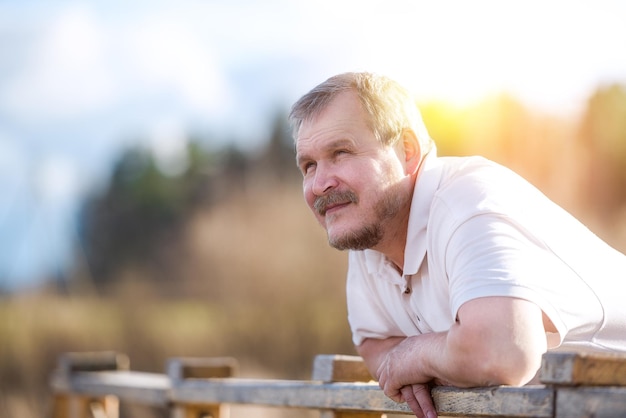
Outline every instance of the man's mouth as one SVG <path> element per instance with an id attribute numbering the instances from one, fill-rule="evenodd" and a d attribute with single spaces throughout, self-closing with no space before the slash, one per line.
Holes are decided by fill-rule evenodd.
<path id="1" fill-rule="evenodd" d="M 338 192 L 322 196 L 317 197 L 314 202 L 313 206 L 316 212 L 322 216 L 326 216 L 327 212 L 343 207 L 344 207 L 352 203 L 357 203 L 358 201 L 356 194 L 350 191 L 344 192 Z"/>
<path id="2" fill-rule="evenodd" d="M 346 202 L 346 203 L 331 205 L 325 208 L 325 210 L 320 214 L 324 215 L 329 214 L 327 213 L 331 212 L 336 209 L 339 209 L 346 206 L 350 204 L 352 202 Z"/>

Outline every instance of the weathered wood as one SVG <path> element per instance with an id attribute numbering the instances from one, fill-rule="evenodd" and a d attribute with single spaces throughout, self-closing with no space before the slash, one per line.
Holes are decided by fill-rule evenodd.
<path id="1" fill-rule="evenodd" d="M 57 369 L 59 372 L 68 374 L 79 371 L 94 371 L 129 370 L 130 362 L 128 356 L 122 353 L 110 351 L 102 352 L 73 352 L 62 354 L 59 359 Z"/>
<path id="2" fill-rule="evenodd" d="M 328 383 L 333 382 L 367 382 L 374 381 L 366 366 L 362 357 L 358 356 L 340 355 L 317 355 L 314 360 L 312 376 L 312 380 L 316 381 L 320 381 Z M 319 418 L 384 418 L 387 416 L 378 412 L 356 411 L 331 410 L 322 410 Z"/>
<path id="3" fill-rule="evenodd" d="M 320 411 L 320 418 L 385 418 L 388 416 L 385 414 L 381 414 L 376 412 L 356 411 Z"/>
<path id="4" fill-rule="evenodd" d="M 216 377 L 234 373 L 236 366 L 232 359 L 174 359 L 168 363 L 168 375 L 125 371 L 100 371 L 109 367 L 119 367 L 119 361 L 111 353 L 102 356 L 64 355 L 50 381 L 55 397 L 53 418 L 117 417 L 118 401 L 171 408 L 173 418 L 226 418 L 228 404 L 246 404 L 272 407 L 313 409 L 321 411 L 323 418 L 367 418 L 382 417 L 386 414 L 413 415 L 406 404 L 398 404 L 386 397 L 375 382 L 334 382 L 328 380 L 344 380 L 361 374 L 364 366 L 360 358 L 351 356 L 319 356 L 315 361 L 313 374 L 316 380 L 300 381 Z M 539 417 L 548 418 L 609 417 L 626 417 L 626 386 L 570 386 L 590 381 L 594 385 L 605 385 L 609 382 L 621 381 L 626 360 L 623 356 L 551 353 L 545 356 L 541 378 L 553 383 L 546 386 L 509 387 L 505 386 L 465 389 L 446 387 L 434 387 L 431 392 L 439 415 L 455 417 Z"/>
<path id="5" fill-rule="evenodd" d="M 172 387 L 171 395 L 173 400 L 180 403 L 219 402 L 272 406 L 345 411 L 362 411 L 411 415 L 411 411 L 406 404 L 397 404 L 385 396 L 376 383 L 323 383 L 299 381 L 236 379 L 212 379 L 203 381 L 185 381 Z M 437 387 L 432 391 L 437 409 L 442 415 L 461 416 L 524 417 L 551 417 L 553 399 L 551 390 L 542 386 L 535 387 L 503 387 L 468 389 Z"/>
<path id="6" fill-rule="evenodd" d="M 385 396 L 375 383 L 323 383 L 311 381 L 301 381 L 229 378 L 231 379 L 187 380 L 172 385 L 171 398 L 174 402 L 185 403 L 193 403 L 204 402 L 215 403 L 222 402 L 236 404 L 251 404 L 269 406 L 295 408 L 355 410 L 370 410 L 374 412 L 408 412 L 406 408 L 399 406 Z"/>
<path id="7" fill-rule="evenodd" d="M 523 387 L 495 386 L 495 387 L 463 389 L 448 387 L 435 387 L 431 392 L 439 415 L 471 417 L 552 417 L 554 412 L 553 407 L 554 396 L 553 390 L 544 386 L 527 386 Z"/>
<path id="8" fill-rule="evenodd" d="M 167 406 L 169 402 L 170 381 L 165 375 L 141 372 L 119 371 L 112 371 L 108 372 L 78 372 L 68 375 L 61 373 L 54 373 L 50 382 L 52 390 L 58 393 L 73 394 L 88 397 L 100 397 L 108 395 L 116 396 L 121 401 L 127 401 L 152 406 Z"/>
<path id="9" fill-rule="evenodd" d="M 174 405 L 171 410 L 170 418 L 224 418 L 229 416 L 229 411 L 227 405 Z"/>
<path id="10" fill-rule="evenodd" d="M 558 389 L 556 397 L 556 411 L 555 418 L 621 418 L 626 417 L 626 387 L 563 387 Z"/>
<path id="11" fill-rule="evenodd" d="M 368 382 L 374 380 L 361 357 L 357 356 L 341 355 L 317 355 L 314 360 L 312 376 L 312 380 L 326 382 Z"/>
<path id="12" fill-rule="evenodd" d="M 90 393 L 81 394 L 73 389 L 58 391 L 53 399 L 50 415 L 54 418 L 79 418 L 94 417 L 115 418 L 119 417 L 119 400 L 109 393 L 96 394 Z M 69 381 L 75 372 L 91 372 L 111 370 L 127 370 L 129 366 L 129 361 L 126 355 L 119 353 L 106 351 L 108 352 L 95 352 L 65 353 L 59 359 L 55 376 L 59 379 Z"/>
<path id="13" fill-rule="evenodd" d="M 604 385 L 613 386 L 626 385 L 626 354 L 610 353 L 580 353 L 550 352 L 543 355 L 540 376 L 540 382 L 547 384 L 570 385 Z"/>
<path id="14" fill-rule="evenodd" d="M 220 358 L 177 358 L 169 360 L 167 367 L 167 374 L 171 381 L 175 384 L 188 379 L 225 378 L 234 376 L 238 370 L 238 363 L 234 358 L 228 357 Z M 230 406 L 222 402 L 199 402 L 191 404 L 185 404 L 173 402 L 171 413 L 172 418 L 227 418 L 230 414 Z"/>
<path id="15" fill-rule="evenodd" d="M 114 396 L 106 396 L 97 398 L 86 396 L 78 396 L 70 394 L 59 393 L 55 395 L 51 407 L 50 416 L 54 418 L 119 418 L 119 400 Z"/>
<path id="16" fill-rule="evenodd" d="M 236 376 L 239 366 L 236 359 L 229 357 L 221 357 L 217 358 L 174 358 L 169 360 L 167 364 L 167 374 L 170 379 L 175 380 L 180 380 L 194 378 L 223 378 Z"/>

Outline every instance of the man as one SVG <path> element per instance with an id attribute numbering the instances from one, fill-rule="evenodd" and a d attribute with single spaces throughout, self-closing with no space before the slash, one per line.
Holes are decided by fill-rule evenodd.
<path id="1" fill-rule="evenodd" d="M 479 157 L 439 158 L 411 95 L 394 81 L 367 73 L 347 73 L 332 77 L 302 97 L 293 107 L 290 116 L 294 130 L 298 165 L 303 175 L 304 199 L 320 224 L 326 229 L 330 245 L 341 250 L 350 250 L 347 284 L 348 316 L 356 348 L 386 394 L 397 402 L 406 402 L 417 416 L 436 417 L 429 389 L 431 383 L 464 387 L 502 384 L 525 385 L 539 370 L 542 354 L 551 349 L 626 351 L 626 308 L 622 291 L 626 276 L 626 256 L 614 250 L 519 176 L 499 165 Z"/>

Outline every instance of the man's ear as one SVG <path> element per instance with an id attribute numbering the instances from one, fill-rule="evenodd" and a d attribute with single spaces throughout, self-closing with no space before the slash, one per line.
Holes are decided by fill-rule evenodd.
<path id="1" fill-rule="evenodd" d="M 416 174 L 420 166 L 420 163 L 422 159 L 422 152 L 420 143 L 415 133 L 412 129 L 404 129 L 401 138 L 403 146 L 405 159 L 405 167 L 406 173 L 411 175 Z"/>

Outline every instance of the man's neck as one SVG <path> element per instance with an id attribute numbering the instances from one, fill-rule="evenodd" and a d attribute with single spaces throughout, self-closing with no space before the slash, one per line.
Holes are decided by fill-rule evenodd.
<path id="1" fill-rule="evenodd" d="M 394 224 L 393 228 L 390 224 L 382 241 L 373 249 L 380 252 L 387 257 L 388 260 L 392 262 L 400 274 L 402 274 L 404 266 L 404 258 L 407 236 L 409 210 L 401 218 L 397 218 L 391 221 Z"/>

